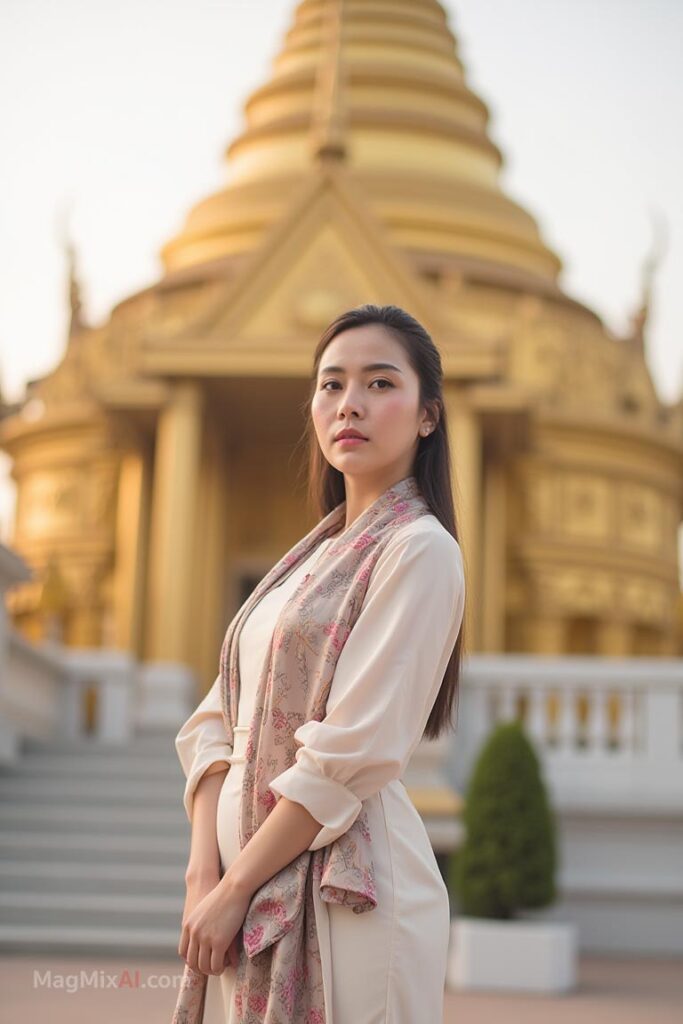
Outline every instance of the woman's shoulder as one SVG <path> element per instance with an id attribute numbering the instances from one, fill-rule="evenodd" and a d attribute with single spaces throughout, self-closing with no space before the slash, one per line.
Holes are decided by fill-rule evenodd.
<path id="1" fill-rule="evenodd" d="M 433 513 L 429 512 L 407 523 L 403 524 L 393 531 L 383 551 L 383 555 L 389 555 L 399 549 L 423 553 L 431 561 L 438 563 L 441 559 L 454 560 L 462 567 L 463 559 L 460 544 Z"/>

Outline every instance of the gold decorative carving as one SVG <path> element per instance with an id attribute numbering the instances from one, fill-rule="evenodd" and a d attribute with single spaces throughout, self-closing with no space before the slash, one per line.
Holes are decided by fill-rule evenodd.
<path id="1" fill-rule="evenodd" d="M 533 585 L 536 607 L 543 610 L 544 614 L 559 613 L 566 615 L 611 615 L 614 608 L 616 596 L 616 579 L 610 574 L 587 566 L 586 568 L 558 568 L 538 570 L 533 573 Z"/>
<path id="2" fill-rule="evenodd" d="M 594 474 L 584 473 L 564 473 L 559 476 L 558 481 L 561 491 L 560 506 L 562 510 L 561 532 L 578 540 L 607 542 L 610 538 L 611 531 L 611 517 L 610 498 L 612 490 L 610 483 Z"/>
<path id="3" fill-rule="evenodd" d="M 665 630 L 671 628 L 675 615 L 675 604 L 671 599 L 671 592 L 669 588 L 657 581 L 625 574 L 619 581 L 620 607 L 633 622 L 652 625 Z"/>
<path id="4" fill-rule="evenodd" d="M 654 553 L 661 547 L 663 540 L 664 514 L 662 497 L 652 488 L 633 481 L 621 483 L 618 491 L 617 512 L 617 525 L 619 541 L 630 548 L 637 548 Z"/>
<path id="5" fill-rule="evenodd" d="M 71 532 L 76 533 L 80 528 L 82 493 L 82 476 L 76 469 L 58 471 L 36 471 L 27 476 L 22 482 L 20 488 L 21 532 L 24 537 L 42 538 Z"/>

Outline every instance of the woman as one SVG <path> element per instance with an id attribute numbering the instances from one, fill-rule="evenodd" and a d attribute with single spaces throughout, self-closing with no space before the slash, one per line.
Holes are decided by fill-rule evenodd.
<path id="1" fill-rule="evenodd" d="M 460 671 L 465 589 L 463 563 L 456 532 L 440 356 L 425 328 L 399 307 L 367 305 L 340 316 L 325 331 L 315 351 L 308 426 L 310 488 L 324 517 L 265 577 L 229 626 L 221 655 L 221 670 L 212 688 L 176 736 L 176 748 L 187 779 L 184 798 L 192 834 L 179 953 L 189 977 L 203 979 L 202 1004 L 176 1010 L 175 1020 L 201 1019 L 206 1024 L 289 1021 L 293 1024 L 408 1024 L 441 1022 L 449 929 L 449 899 L 425 829 L 400 779 L 421 737 L 435 738 L 450 726 Z"/>

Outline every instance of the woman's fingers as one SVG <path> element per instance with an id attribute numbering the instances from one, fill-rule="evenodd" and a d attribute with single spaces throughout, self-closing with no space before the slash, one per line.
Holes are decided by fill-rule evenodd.
<path id="1" fill-rule="evenodd" d="M 232 967 L 237 968 L 239 961 L 239 952 L 237 944 L 237 938 L 234 938 L 229 947 L 227 957 Z"/>
<path id="2" fill-rule="evenodd" d="M 207 975 L 215 973 L 212 969 L 212 948 L 208 940 L 199 943 L 197 959 L 198 970 Z"/>
<path id="3" fill-rule="evenodd" d="M 182 959 L 186 959 L 187 951 L 189 943 L 189 932 L 187 924 L 183 924 L 179 945 L 178 950 L 179 955 Z"/>
<path id="4" fill-rule="evenodd" d="M 195 937 L 190 933 L 185 960 L 189 967 L 195 971 L 200 971 L 202 970 L 198 963 L 199 948 Z"/>
<path id="5" fill-rule="evenodd" d="M 191 934 L 186 960 L 187 964 L 194 970 L 206 975 L 219 975 L 224 971 L 227 952 L 225 946 L 210 939 Z"/>
<path id="6" fill-rule="evenodd" d="M 226 950 L 224 946 L 217 945 L 211 948 L 210 963 L 210 973 L 216 975 L 220 975 L 223 971 L 225 967 Z"/>

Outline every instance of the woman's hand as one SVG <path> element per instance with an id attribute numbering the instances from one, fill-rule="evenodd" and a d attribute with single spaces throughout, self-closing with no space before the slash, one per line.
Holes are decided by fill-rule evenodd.
<path id="1" fill-rule="evenodd" d="M 239 959 L 238 934 L 246 916 L 251 896 L 243 890 L 230 885 L 226 876 L 206 891 L 206 886 L 210 884 L 207 880 L 188 888 L 179 949 L 179 954 L 193 970 L 206 974 L 220 975 L 226 966 L 226 955 L 232 965 L 236 967 Z"/>
<path id="2" fill-rule="evenodd" d="M 191 913 L 200 901 L 219 884 L 221 878 L 218 868 L 198 873 L 186 871 L 185 882 L 185 900 L 182 921 L 183 928 Z"/>

